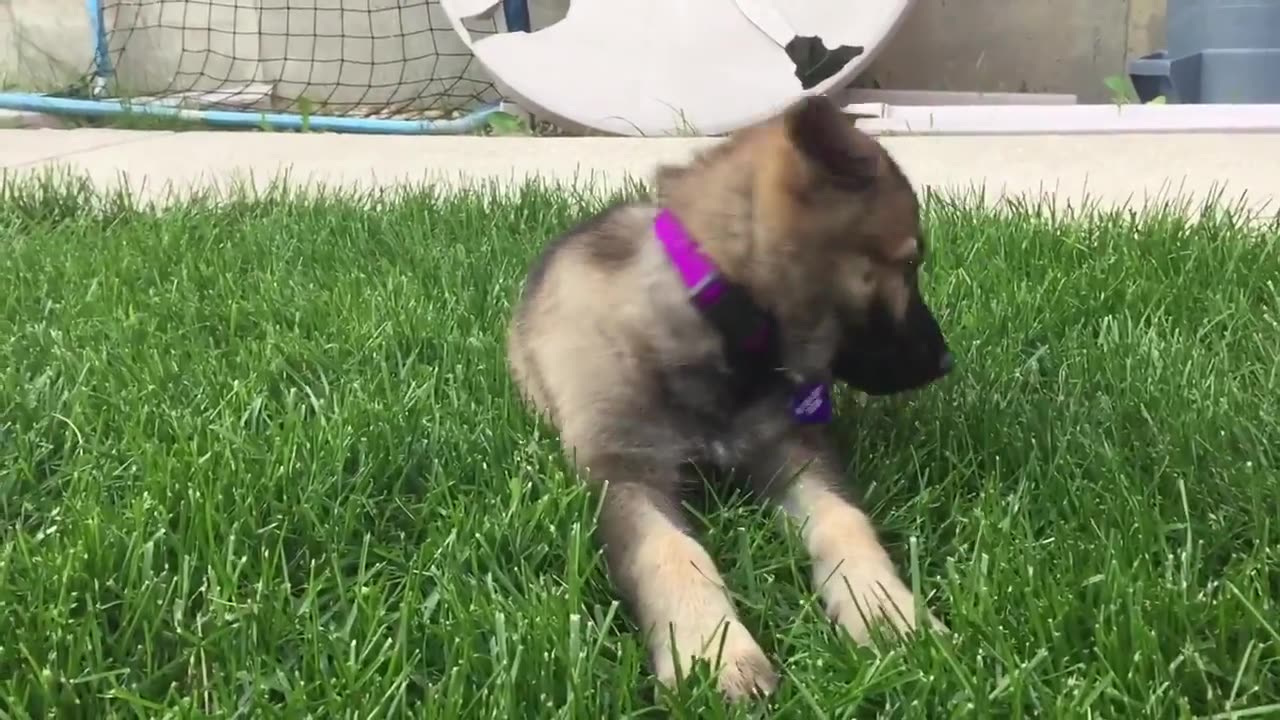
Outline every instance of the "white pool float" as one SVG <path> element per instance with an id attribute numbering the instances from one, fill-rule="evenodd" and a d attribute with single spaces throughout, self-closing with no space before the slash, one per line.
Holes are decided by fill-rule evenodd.
<path id="1" fill-rule="evenodd" d="M 727 133 L 762 118 L 803 96 L 846 88 L 895 32 L 915 0 L 573 0 L 563 20 L 529 33 L 509 32 L 473 39 L 463 21 L 494 12 L 501 0 L 440 0 L 453 27 L 506 96 L 535 113 L 569 124 L 613 134 L 644 136 Z M 804 73 L 825 57 L 822 69 Z"/>

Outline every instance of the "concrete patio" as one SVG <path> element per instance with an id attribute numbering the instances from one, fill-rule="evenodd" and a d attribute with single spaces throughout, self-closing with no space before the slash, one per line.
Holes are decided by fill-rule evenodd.
<path id="1" fill-rule="evenodd" d="M 581 183 L 592 179 L 600 187 L 617 187 L 629 176 L 646 178 L 658 163 L 678 161 L 714 139 L 412 137 L 313 134 L 26 129 L 0 131 L 0 167 L 10 176 L 61 170 L 85 175 L 102 188 L 125 186 L 144 198 L 159 200 L 193 190 L 224 189 L 245 183 L 260 189 L 285 176 L 294 184 L 335 188 L 366 188 L 408 182 L 434 181 L 456 187 L 477 181 L 517 182 L 526 177 Z M 1176 196 L 1197 204 L 1212 197 L 1271 216 L 1280 209 L 1280 133 L 970 136 L 887 136 L 881 138 L 917 185 L 955 191 L 982 188 L 989 202 L 1012 196 L 1035 198 L 1052 196 L 1059 206 L 1087 201 L 1104 205 L 1140 206 Z"/>

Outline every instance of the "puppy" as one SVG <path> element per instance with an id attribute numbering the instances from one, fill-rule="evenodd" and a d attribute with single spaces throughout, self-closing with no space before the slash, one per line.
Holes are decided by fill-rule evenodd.
<path id="1" fill-rule="evenodd" d="M 917 197 L 900 169 L 876 140 L 856 130 L 829 99 L 810 96 L 760 124 L 741 130 L 683 166 L 658 169 L 655 203 L 619 203 L 552 242 L 531 269 L 513 315 L 507 346 L 510 370 L 524 401 L 558 430 L 565 451 L 587 480 L 604 490 L 598 533 L 611 579 L 647 638 L 653 670 L 668 685 L 698 657 L 712 661 L 722 691 L 734 698 L 773 691 L 777 681 L 773 666 L 735 611 L 714 561 L 690 532 L 680 507 L 690 468 L 726 469 L 745 479 L 756 496 L 779 504 L 798 524 L 813 566 L 813 581 L 829 615 L 857 642 L 868 642 L 870 625 L 881 621 L 905 631 L 937 620 L 918 617 L 912 593 L 899 577 L 868 516 L 841 493 L 843 463 L 827 441 L 833 378 L 876 396 L 923 387 L 947 375 L 953 362 L 946 341 L 916 282 L 925 252 Z"/>

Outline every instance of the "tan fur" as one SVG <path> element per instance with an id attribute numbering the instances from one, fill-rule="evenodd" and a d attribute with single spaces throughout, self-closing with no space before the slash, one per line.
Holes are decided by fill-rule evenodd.
<path id="1" fill-rule="evenodd" d="M 661 167 L 657 177 L 658 203 L 619 206 L 564 237 L 529 281 L 507 337 L 510 369 L 524 399 L 558 429 L 565 451 L 591 481 L 607 485 L 601 527 L 609 569 L 648 640 L 655 672 L 666 683 L 677 677 L 672 657 L 715 659 L 721 642 L 716 630 L 728 627 L 719 674 L 721 688 L 732 697 L 771 691 L 778 681 L 769 661 L 735 613 L 713 561 L 682 524 L 674 499 L 685 481 L 675 466 L 696 450 L 726 457 L 729 465 L 746 456 L 734 448 L 779 447 L 775 471 L 797 479 L 778 488 L 776 499 L 803 525 L 804 544 L 814 559 L 815 584 L 830 614 L 859 642 L 868 640 L 867 620 L 883 619 L 902 629 L 916 626 L 912 595 L 897 575 L 868 518 L 835 490 L 841 479 L 829 466 L 816 430 L 797 431 L 772 406 L 744 411 L 724 436 L 693 437 L 701 430 L 668 412 L 659 378 L 671 378 L 694 392 L 701 387 L 690 368 L 715 368 L 722 343 L 692 306 L 653 235 L 652 224 L 659 207 L 671 208 L 724 274 L 746 285 L 780 320 L 785 368 L 798 377 L 828 372 L 839 341 L 841 318 L 855 317 L 877 299 L 899 317 L 906 311 L 910 277 L 923 251 L 916 198 L 906 180 L 876 141 L 852 128 L 825 101 L 811 100 L 728 139 L 683 167 Z"/>
<path id="2" fill-rule="evenodd" d="M 661 513 L 643 505 L 638 505 L 640 534 L 633 539 L 637 550 L 633 564 L 617 569 L 621 573 L 649 578 L 649 583 L 641 586 L 634 601 L 636 614 L 646 623 L 643 629 L 649 637 L 656 675 L 664 682 L 673 684 L 677 677 L 677 661 L 687 673 L 689 659 L 723 660 L 719 687 L 729 695 L 742 697 L 759 689 L 771 692 L 775 682 L 769 661 L 738 617 L 727 594 L 724 582 L 706 550 Z"/>
<path id="3" fill-rule="evenodd" d="M 788 487 L 782 505 L 799 526 L 813 565 L 813 582 L 823 598 L 828 613 L 859 643 L 870 643 L 872 623 L 883 621 L 900 632 L 915 628 L 918 619 L 912 593 L 899 578 L 887 553 L 881 545 L 870 519 L 860 510 L 830 489 L 839 483 L 839 478 L 830 468 L 811 462 Z M 942 624 L 928 614 L 927 621 L 936 629 L 943 629 Z"/>

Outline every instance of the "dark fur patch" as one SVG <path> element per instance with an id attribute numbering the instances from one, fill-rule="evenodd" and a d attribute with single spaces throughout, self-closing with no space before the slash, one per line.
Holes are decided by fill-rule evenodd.
<path id="1" fill-rule="evenodd" d="M 899 164 L 889 153 L 885 152 L 880 155 L 880 161 L 884 167 L 883 177 L 890 179 L 900 187 L 911 189 L 912 187 L 911 183 Z M 913 208 L 917 215 L 919 212 L 919 202 L 915 195 L 913 188 L 911 194 L 913 202 Z"/>
<path id="2" fill-rule="evenodd" d="M 634 256 L 636 249 L 634 244 L 618 240 L 608 232 L 603 232 L 625 207 L 620 203 L 587 217 L 557 236 L 543 248 L 530 267 L 522 292 L 522 300 L 535 296 L 545 280 L 547 272 L 556 258 L 568 245 L 583 242 L 591 258 L 613 268 L 623 265 Z"/>
<path id="3" fill-rule="evenodd" d="M 731 383 L 732 377 L 726 368 L 715 362 L 711 361 L 692 366 L 658 368 L 656 388 L 658 394 L 655 399 L 662 407 L 663 413 L 683 419 L 679 424 L 698 434 L 719 434 L 728 432 L 733 417 L 741 410 L 741 399 L 735 396 Z"/>
<path id="4" fill-rule="evenodd" d="M 636 239 L 632 236 L 604 231 L 603 227 L 588 230 L 581 238 L 589 258 L 604 269 L 614 271 L 630 263 L 638 251 Z M 609 222 L 606 217 L 605 223 Z"/>

